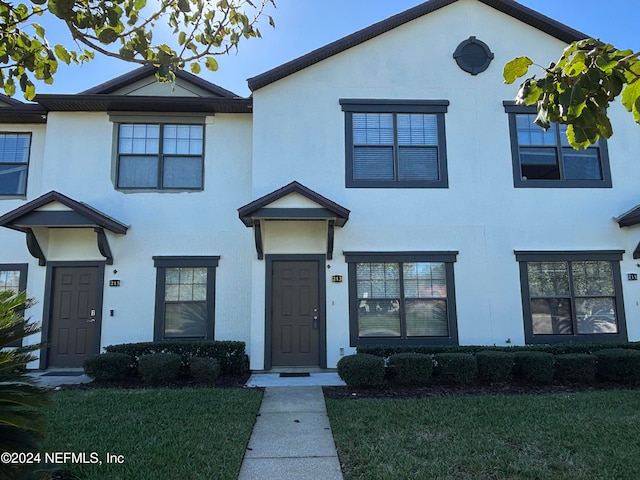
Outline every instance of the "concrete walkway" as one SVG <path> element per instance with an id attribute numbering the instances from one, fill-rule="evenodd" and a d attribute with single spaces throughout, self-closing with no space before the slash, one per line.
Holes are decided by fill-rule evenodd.
<path id="1" fill-rule="evenodd" d="M 296 386 L 346 386 L 345 382 L 341 380 L 336 372 L 312 372 L 305 376 L 282 376 L 277 373 L 253 373 L 246 383 L 246 387 L 273 387 Z"/>
<path id="2" fill-rule="evenodd" d="M 93 381 L 91 378 L 84 374 L 83 369 L 57 369 L 59 370 L 45 371 L 32 371 L 26 374 L 28 376 L 34 378 L 37 384 L 42 387 L 51 388 L 55 388 L 61 385 L 76 384 L 89 383 Z"/>
<path id="3" fill-rule="evenodd" d="M 322 388 L 318 386 L 286 386 L 282 387 L 267 387 L 250 441 L 241 468 L 238 480 L 342 480 L 343 478 L 327 414 Z"/>

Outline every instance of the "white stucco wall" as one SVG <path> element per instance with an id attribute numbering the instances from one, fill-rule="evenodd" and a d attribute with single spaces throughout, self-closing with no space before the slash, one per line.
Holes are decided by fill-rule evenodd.
<path id="1" fill-rule="evenodd" d="M 334 257 L 331 273 L 340 271 L 346 280 L 340 284 L 327 283 L 328 365 L 334 367 L 339 348 L 348 344 L 348 280 L 342 251 L 460 251 L 454 267 L 459 344 L 524 344 L 524 334 L 518 265 L 513 250 L 626 250 L 622 267 L 627 326 L 630 340 L 640 340 L 638 282 L 627 282 L 625 272 L 638 272 L 631 255 L 638 239 L 638 227 L 623 230 L 611 219 L 636 205 L 640 168 L 634 152 L 640 151 L 640 138 L 631 119 L 618 104 L 611 108 L 616 134 L 609 144 L 613 189 L 514 188 L 508 121 L 502 102 L 514 98 L 517 87 L 503 84 L 502 67 L 509 60 L 527 53 L 542 65 L 558 57 L 565 44 L 474 0 L 462 0 L 264 87 L 254 92 L 254 140 L 253 197 L 258 197 L 295 180 L 351 210 L 347 226 L 336 230 Z M 345 188 L 345 152 L 344 115 L 338 101 L 342 99 L 414 99 L 447 100 L 451 103 L 445 116 L 449 186 L 445 189 L 379 189 Z M 452 55 L 459 43 L 473 35 L 487 44 L 496 56 L 488 70 L 474 77 L 459 69 Z M 253 311 L 253 325 L 258 326 L 263 314 Z M 254 277 L 254 290 L 262 279 Z"/>
<path id="2" fill-rule="evenodd" d="M 0 264 L 28 263 L 27 290 L 31 292 L 44 292 L 44 275 L 37 270 L 38 262 L 27 253 L 25 235 L 19 232 L 2 228 L 0 232 Z M 0 130 L 7 132 L 31 133 L 31 139 L 28 178 L 27 197 L 30 200 L 38 196 L 31 191 L 39 192 L 43 179 L 43 172 L 46 126 L 42 124 L 28 124 L 14 125 L 6 124 L 1 126 Z M 24 203 L 23 198 L 14 198 L 8 197 L 0 200 L 0 213 L 3 214 L 16 208 Z M 36 298 L 37 302 L 25 312 L 26 316 L 38 321 L 42 318 L 42 298 Z M 36 336 L 26 339 L 27 344 L 37 343 L 40 336 Z"/>
<path id="3" fill-rule="evenodd" d="M 115 262 L 105 268 L 101 345 L 153 340 L 156 273 L 152 256 L 221 256 L 216 273 L 215 338 L 249 341 L 251 253 L 253 248 L 251 231 L 238 220 L 236 209 L 250 200 L 251 154 L 251 116 L 241 114 L 221 114 L 207 118 L 205 136 L 204 190 L 199 192 L 129 192 L 115 190 L 113 180 L 114 163 L 113 146 L 114 126 L 106 113 L 67 113 L 51 112 L 46 127 L 36 127 L 31 153 L 27 201 L 53 190 L 85 203 L 129 226 L 126 236 L 106 232 Z M 97 248 L 96 235 L 93 229 L 54 229 L 38 228 L 35 232 L 48 261 L 104 260 Z M 24 234 L 4 229 L 0 229 L 0 263 L 29 263 L 27 291 L 39 302 L 27 313 L 36 321 L 42 320 L 46 274 L 46 267 L 40 267 L 28 253 Z M 2 200 L 2 214 L 24 204 L 24 200 Z M 108 287 L 110 279 L 120 279 L 120 287 Z"/>

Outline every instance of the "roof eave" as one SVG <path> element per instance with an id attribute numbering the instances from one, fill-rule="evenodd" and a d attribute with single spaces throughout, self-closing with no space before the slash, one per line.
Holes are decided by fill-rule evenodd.
<path id="1" fill-rule="evenodd" d="M 634 207 L 630 210 L 615 218 L 614 219 L 619 225 L 620 228 L 634 226 L 640 224 L 640 204 L 639 206 Z"/>
<path id="2" fill-rule="evenodd" d="M 94 94 L 87 95 L 75 94 L 70 95 L 62 94 L 45 94 L 36 96 L 35 100 L 48 111 L 123 111 L 168 112 L 225 113 L 252 113 L 252 98 L 189 97 L 171 97 Z"/>
<path id="3" fill-rule="evenodd" d="M 0 123 L 5 124 L 44 124 L 47 120 L 47 111 L 39 105 L 25 104 L 20 104 L 16 106 L 6 107 L 0 108 Z"/>

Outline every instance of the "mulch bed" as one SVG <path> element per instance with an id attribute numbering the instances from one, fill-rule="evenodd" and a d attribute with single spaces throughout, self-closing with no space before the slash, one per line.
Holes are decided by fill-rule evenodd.
<path id="1" fill-rule="evenodd" d="M 437 385 L 419 386 L 413 385 L 391 384 L 368 388 L 344 387 L 323 387 L 323 391 L 326 398 L 344 400 L 373 399 L 419 398 L 449 396 L 512 395 L 533 394 L 568 393 L 578 392 L 623 389 L 640 389 L 640 386 L 626 385 L 611 383 L 600 383 L 592 385 L 563 385 L 557 384 L 543 385 L 516 384 L 482 385 Z"/>
<path id="2" fill-rule="evenodd" d="M 328 386 L 323 387 L 324 396 L 331 399 L 352 400 L 368 398 L 419 398 L 439 396 L 461 396 L 541 394 L 612 390 L 619 389 L 640 389 L 640 385 L 629 385 L 603 382 L 590 385 L 577 384 L 571 385 L 558 384 L 542 385 L 535 385 L 522 383 L 498 384 L 449 385 L 433 384 L 423 386 L 415 385 L 408 385 L 389 382 L 379 386 L 366 388 L 343 386 L 332 387 Z M 97 381 L 84 384 L 61 385 L 55 388 L 56 391 L 65 390 L 90 390 L 111 388 L 126 389 L 157 388 L 157 386 L 146 384 L 138 377 L 130 377 L 124 380 L 115 382 Z M 213 383 L 200 383 L 187 378 L 162 387 L 169 388 L 243 388 L 250 376 L 249 372 L 241 376 L 221 376 Z"/>

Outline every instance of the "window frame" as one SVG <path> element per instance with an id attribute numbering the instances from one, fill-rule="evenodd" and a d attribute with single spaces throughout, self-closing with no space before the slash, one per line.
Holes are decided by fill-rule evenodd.
<path id="1" fill-rule="evenodd" d="M 589 179 L 587 180 L 567 180 L 562 178 L 555 180 L 523 180 L 522 175 L 520 156 L 520 145 L 518 141 L 516 115 L 521 114 L 536 114 L 538 109 L 534 106 L 522 106 L 516 105 L 512 102 L 505 101 L 504 104 L 505 111 L 508 115 L 510 140 L 512 157 L 514 187 L 519 188 L 612 188 L 612 182 L 607 142 L 606 139 L 600 139 L 597 146 L 589 148 L 597 148 L 599 152 L 599 156 L 602 179 L 598 180 Z M 551 128 L 555 128 L 557 143 L 549 148 L 554 148 L 559 152 L 558 163 L 562 175 L 562 146 L 560 142 L 560 137 L 559 124 L 552 124 Z"/>
<path id="2" fill-rule="evenodd" d="M 116 117 L 115 120 L 115 154 L 116 158 L 115 175 L 115 185 L 117 190 L 128 191 L 142 191 L 146 192 L 153 191 L 163 192 L 190 191 L 204 191 L 205 163 L 206 125 L 200 118 L 191 121 L 186 118 L 176 118 L 175 120 L 163 119 L 154 121 L 150 118 L 141 117 L 121 118 Z M 120 152 L 120 131 L 122 125 L 156 125 L 159 127 L 158 150 L 158 154 L 124 154 Z M 121 156 L 133 156 L 155 158 L 157 161 L 158 171 L 157 182 L 156 186 L 149 187 L 139 186 L 120 186 Z M 163 186 L 165 158 L 180 157 L 199 158 L 201 161 L 201 179 L 199 187 L 167 187 Z M 164 154 L 164 128 L 167 126 L 200 126 L 202 129 L 202 153 L 199 155 L 179 154 Z"/>
<path id="3" fill-rule="evenodd" d="M 344 252 L 345 259 L 348 265 L 349 319 L 350 345 L 354 347 L 362 345 L 458 345 L 458 334 L 455 285 L 454 264 L 457 260 L 458 251 L 448 251 L 426 252 Z M 401 306 L 400 320 L 401 324 L 401 332 L 405 333 L 404 337 L 359 337 L 358 312 L 359 303 L 357 293 L 357 263 L 416 263 L 418 262 L 437 262 L 445 264 L 445 276 L 447 293 L 446 297 L 447 307 L 447 319 L 449 330 L 449 337 L 406 337 L 406 319 L 403 306 L 406 299 L 403 294 L 400 300 Z M 403 287 L 402 282 L 400 286 L 402 294 Z"/>
<path id="4" fill-rule="evenodd" d="M 345 123 L 345 188 L 448 188 L 448 179 L 445 118 L 449 104 L 449 100 L 382 100 L 360 99 L 340 99 L 339 102 L 344 113 Z M 398 166 L 398 153 L 397 130 L 395 119 L 397 114 L 435 114 L 437 123 L 438 151 L 438 180 L 355 180 L 353 176 L 354 170 L 353 113 L 389 113 L 394 114 L 394 169 L 397 174 Z"/>
<path id="5" fill-rule="evenodd" d="M 19 279 L 18 292 L 26 291 L 27 284 L 27 280 L 28 264 L 24 263 L 14 263 L 10 264 L 0 264 L 0 272 L 11 271 L 19 271 Z M 6 346 L 10 347 L 21 347 L 24 339 L 21 339 Z M 24 316 L 24 312 L 21 312 L 22 316 Z"/>
<path id="6" fill-rule="evenodd" d="M 154 323 L 154 341 L 197 341 L 214 340 L 215 324 L 215 294 L 216 272 L 220 256 L 154 256 L 153 258 L 156 269 L 156 289 Z M 165 337 L 165 323 L 164 319 L 165 307 L 166 303 L 174 303 L 165 301 L 166 272 L 167 268 L 207 268 L 207 292 L 206 305 L 207 311 L 204 337 Z"/>
<path id="7" fill-rule="evenodd" d="M 515 251 L 516 260 L 519 264 L 520 281 L 525 339 L 525 344 L 575 343 L 628 342 L 620 263 L 623 257 L 624 251 L 612 250 L 605 251 Z M 575 294 L 571 285 L 571 290 L 567 295 L 571 302 L 571 319 L 574 334 L 534 334 L 527 266 L 529 262 L 567 262 L 570 272 L 572 262 L 580 262 L 582 261 L 606 261 L 611 263 L 614 289 L 614 304 L 618 329 L 618 333 L 605 333 L 583 334 L 578 333 L 576 316 L 575 299 L 583 297 Z"/>
<path id="8" fill-rule="evenodd" d="M 28 182 L 29 172 L 29 166 L 31 158 L 31 149 L 33 136 L 33 132 L 25 131 L 0 131 L 0 134 L 21 135 L 28 136 L 27 161 L 25 162 L 4 162 L 0 160 L 0 166 L 9 165 L 15 165 L 13 166 L 23 165 L 26 167 L 26 171 L 24 181 L 23 193 L 2 193 L 0 190 L 0 198 L 22 198 L 26 197 L 27 193 Z"/>

